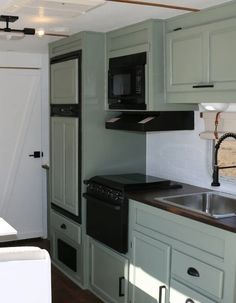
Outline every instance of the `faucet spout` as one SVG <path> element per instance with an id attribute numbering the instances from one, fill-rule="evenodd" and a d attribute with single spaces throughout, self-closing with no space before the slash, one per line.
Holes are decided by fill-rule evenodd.
<path id="1" fill-rule="evenodd" d="M 213 181 L 212 180 L 211 186 L 220 186 L 219 177 L 219 170 L 222 169 L 232 168 L 236 166 L 228 166 L 220 167 L 218 164 L 218 152 L 220 148 L 222 142 L 226 139 L 230 137 L 234 138 L 236 141 L 236 134 L 234 133 L 224 133 L 226 134 L 222 135 L 215 146 L 214 162 L 213 173 L 212 177 Z"/>

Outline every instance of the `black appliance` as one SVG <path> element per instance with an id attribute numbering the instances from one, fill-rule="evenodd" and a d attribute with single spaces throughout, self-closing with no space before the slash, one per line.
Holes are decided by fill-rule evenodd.
<path id="1" fill-rule="evenodd" d="M 119 109 L 128 110 L 132 109 L 141 110 L 146 110 L 145 97 L 145 74 L 146 56 L 146 52 L 124 56 L 109 59 L 108 86 L 108 101 L 109 109 Z"/>
<path id="2" fill-rule="evenodd" d="M 148 188 L 170 188 L 173 186 L 170 181 L 151 176 L 135 173 L 131 174 L 107 175 L 96 176 L 86 181 L 87 187 L 87 192 L 83 195 L 87 200 L 87 219 L 86 230 L 88 235 L 112 248 L 118 252 L 125 253 L 128 251 L 128 200 L 125 194 L 127 191 L 134 190 L 138 190 Z M 175 188 L 179 185 L 174 184 Z"/>
<path id="3" fill-rule="evenodd" d="M 125 112 L 121 114 L 106 121 L 105 126 L 107 129 L 111 129 L 124 130 L 145 132 L 156 131 L 161 131 L 184 130 L 194 130 L 194 111 L 163 111 L 161 112 Z"/>

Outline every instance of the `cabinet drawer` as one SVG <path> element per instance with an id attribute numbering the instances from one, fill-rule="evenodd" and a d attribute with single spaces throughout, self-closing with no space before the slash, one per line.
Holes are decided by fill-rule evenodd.
<path id="1" fill-rule="evenodd" d="M 173 250 L 172 259 L 171 274 L 173 278 L 182 282 L 197 290 L 207 294 L 209 296 L 214 297 L 220 299 L 222 298 L 223 284 L 223 271 L 189 256 L 180 252 Z"/>
<path id="2" fill-rule="evenodd" d="M 147 234 L 149 229 L 152 232 L 157 232 L 162 234 L 168 237 L 206 252 L 223 259 L 225 251 L 225 242 L 224 238 L 220 232 L 216 232 L 216 229 L 212 228 L 205 224 L 200 223 L 196 221 L 190 220 L 186 218 L 152 207 L 134 202 L 135 207 L 134 218 L 134 229 L 139 230 L 145 229 L 145 233 Z"/>
<path id="3" fill-rule="evenodd" d="M 58 230 L 63 234 L 69 238 L 74 241 L 78 244 L 80 244 L 81 240 L 81 227 L 67 218 L 53 211 L 51 211 L 51 223 L 52 227 Z"/>
<path id="4" fill-rule="evenodd" d="M 174 280 L 171 280 L 170 291 L 170 303 L 215 303 L 215 301 L 213 301 L 205 297 L 183 285 Z"/>

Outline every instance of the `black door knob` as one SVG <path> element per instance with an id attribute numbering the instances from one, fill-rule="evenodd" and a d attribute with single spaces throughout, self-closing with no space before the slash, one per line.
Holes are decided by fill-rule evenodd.
<path id="1" fill-rule="evenodd" d="M 29 157 L 40 158 L 42 156 L 44 156 L 42 155 L 44 154 L 39 151 L 34 151 L 33 154 L 30 154 Z"/>

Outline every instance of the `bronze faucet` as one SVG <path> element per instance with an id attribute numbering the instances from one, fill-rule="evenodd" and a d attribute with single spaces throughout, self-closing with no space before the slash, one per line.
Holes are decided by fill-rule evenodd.
<path id="1" fill-rule="evenodd" d="M 236 141 L 236 134 L 234 133 L 224 133 L 226 134 L 222 135 L 215 146 L 214 163 L 213 174 L 212 176 L 213 180 L 211 184 L 211 186 L 220 186 L 219 179 L 219 169 L 225 169 L 232 168 L 236 168 L 236 166 L 223 166 L 219 167 L 218 164 L 218 153 L 221 143 L 227 138 L 231 137 L 235 139 Z"/>

